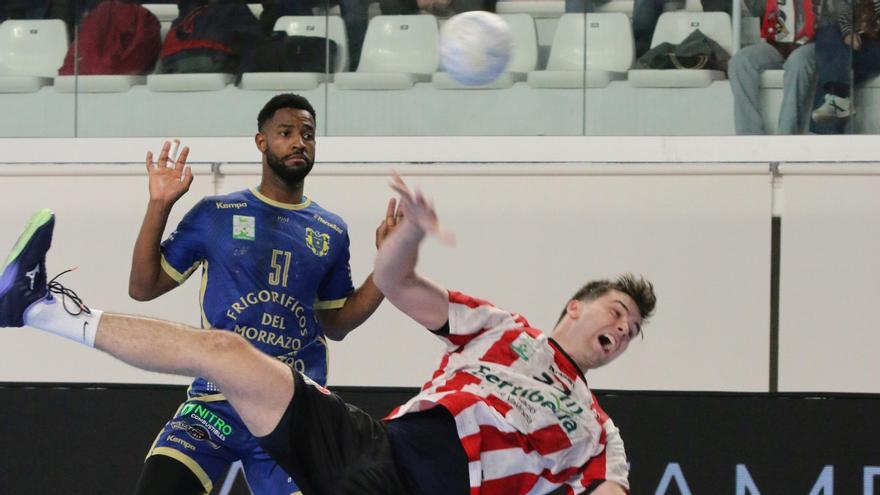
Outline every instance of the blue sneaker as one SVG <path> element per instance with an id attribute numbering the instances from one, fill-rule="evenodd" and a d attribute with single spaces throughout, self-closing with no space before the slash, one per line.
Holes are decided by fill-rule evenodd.
<path id="1" fill-rule="evenodd" d="M 33 215 L 25 230 L 20 236 L 5 263 L 0 280 L 0 327 L 19 327 L 24 326 L 23 316 L 26 311 L 32 304 L 46 297 L 49 293 L 45 265 L 46 254 L 50 248 L 55 221 L 54 214 L 50 209 L 42 209 Z"/>

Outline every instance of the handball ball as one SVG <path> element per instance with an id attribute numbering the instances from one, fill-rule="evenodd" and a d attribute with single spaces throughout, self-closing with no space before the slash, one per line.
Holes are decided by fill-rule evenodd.
<path id="1" fill-rule="evenodd" d="M 469 11 L 451 17 L 443 24 L 440 35 L 440 60 L 442 68 L 455 80 L 465 85 L 481 85 L 493 81 L 505 70 L 511 57 L 512 45 L 512 38 L 509 27 L 505 21 L 497 15 L 486 11 Z"/>

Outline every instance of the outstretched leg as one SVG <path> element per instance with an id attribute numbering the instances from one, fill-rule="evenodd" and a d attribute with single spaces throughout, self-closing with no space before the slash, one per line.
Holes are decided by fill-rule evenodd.
<path id="1" fill-rule="evenodd" d="M 105 313 L 100 320 L 95 339 L 95 347 L 129 364 L 146 370 L 188 376 L 201 376 L 218 385 L 254 436 L 264 436 L 272 432 L 292 399 L 294 387 L 292 373 L 288 366 L 260 352 L 239 335 L 227 331 L 195 329 L 182 324 L 135 316 Z"/>
<path id="2" fill-rule="evenodd" d="M 45 256 L 51 244 L 55 215 L 49 210 L 42 210 L 33 217 L 13 249 L 0 276 L 0 326 L 30 326 L 95 347 L 127 363 L 145 370 L 189 376 L 201 376 L 217 384 L 253 434 L 257 436 L 265 436 L 273 431 L 293 397 L 294 387 L 292 372 L 286 365 L 261 353 L 236 334 L 226 331 L 200 330 L 180 324 L 151 318 L 105 313 L 85 307 L 75 294 L 53 281 L 48 282 L 45 273 Z"/>

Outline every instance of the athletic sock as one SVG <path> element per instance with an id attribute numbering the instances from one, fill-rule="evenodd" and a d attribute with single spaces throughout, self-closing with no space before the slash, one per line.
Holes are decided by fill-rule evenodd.
<path id="1" fill-rule="evenodd" d="M 25 312 L 24 323 L 28 326 L 49 332 L 94 348 L 94 343 L 99 321 L 104 311 L 93 309 L 76 314 L 71 314 L 63 305 L 63 301 L 56 297 L 46 297 L 30 306 Z"/>

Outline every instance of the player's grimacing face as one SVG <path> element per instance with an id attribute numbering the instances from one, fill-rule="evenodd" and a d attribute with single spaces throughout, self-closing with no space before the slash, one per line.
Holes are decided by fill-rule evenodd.
<path id="1" fill-rule="evenodd" d="M 300 182 L 308 175 L 314 165 L 315 151 L 315 123 L 308 111 L 294 108 L 282 108 L 275 112 L 272 118 L 263 125 L 261 148 L 264 154 L 267 164 L 274 173 L 286 182 L 292 184 Z"/>
<path id="2" fill-rule="evenodd" d="M 583 358 L 590 368 L 596 368 L 609 363 L 626 351 L 631 340 L 641 332 L 641 317 L 636 304 L 632 297 L 622 292 L 612 290 L 591 301 L 579 301 L 578 317 L 575 323 Z"/>

